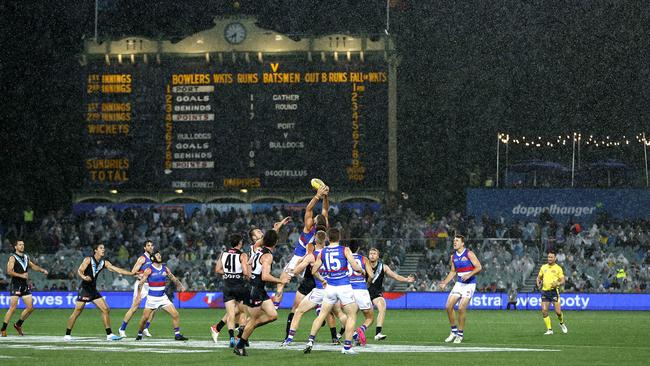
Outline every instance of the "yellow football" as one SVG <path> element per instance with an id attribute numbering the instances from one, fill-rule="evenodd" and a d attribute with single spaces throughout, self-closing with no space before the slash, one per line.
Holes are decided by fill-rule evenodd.
<path id="1" fill-rule="evenodd" d="M 318 190 L 320 187 L 325 185 L 325 184 L 322 180 L 317 178 L 313 178 L 312 180 L 311 178 L 311 186 L 316 190 Z"/>

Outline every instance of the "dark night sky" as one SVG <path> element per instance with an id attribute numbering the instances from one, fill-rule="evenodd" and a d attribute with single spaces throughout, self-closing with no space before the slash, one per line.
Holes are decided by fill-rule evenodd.
<path id="1" fill-rule="evenodd" d="M 648 129 L 650 110 L 650 4 L 638 1 L 572 1 L 559 4 L 543 1 L 491 1 L 473 2 L 404 0 L 393 12 L 391 28 L 402 59 L 398 75 L 398 96 L 399 141 L 416 142 L 399 146 L 400 188 L 424 204 L 437 209 L 461 208 L 469 169 L 479 165 L 482 177 L 493 175 L 497 131 L 531 135 L 566 134 L 573 130 L 602 135 L 632 135 Z M 40 210 L 70 204 L 69 192 L 79 186 L 81 129 L 77 77 L 80 67 L 74 56 L 81 51 L 82 35 L 92 36 L 94 5 L 93 0 L 52 2 L 36 1 L 5 1 L 0 4 L 3 53 L 0 57 L 0 73 L 2 80 L 0 190 L 4 214 L 30 203 Z M 325 34 L 338 31 L 378 33 L 384 31 L 385 1 L 361 0 L 308 2 L 295 0 L 242 1 L 240 11 L 257 16 L 261 25 L 281 32 Z M 101 36 L 141 35 L 155 38 L 180 37 L 211 27 L 213 15 L 232 13 L 231 1 L 147 1 L 105 0 L 109 5 L 100 18 Z M 593 151 L 593 157 L 612 156 L 638 160 L 639 151 L 613 150 Z M 560 149 L 541 151 L 545 158 L 566 161 L 568 152 Z M 536 153 L 512 148 L 515 155 L 528 159 Z"/>

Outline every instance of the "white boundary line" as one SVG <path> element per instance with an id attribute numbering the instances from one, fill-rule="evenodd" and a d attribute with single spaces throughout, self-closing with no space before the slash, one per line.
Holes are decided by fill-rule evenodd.
<path id="1" fill-rule="evenodd" d="M 30 349 L 43 350 L 66 350 L 70 349 L 103 352 L 184 353 L 200 353 L 211 352 L 217 349 L 229 348 L 227 341 L 216 344 L 211 341 L 192 341 L 182 342 L 171 339 L 161 339 L 136 341 L 132 339 L 127 339 L 120 341 L 107 341 L 89 337 L 76 337 L 71 341 L 64 341 L 62 336 L 26 336 L 0 339 L 0 344 L 8 348 L 23 348 L 28 345 Z M 360 353 L 459 353 L 504 352 L 558 352 L 558 349 L 506 347 L 479 347 L 462 345 L 458 346 L 446 346 L 402 345 L 386 344 L 380 345 L 372 344 L 362 347 L 354 347 Z M 280 348 L 278 342 L 251 340 L 251 350 L 276 350 L 303 351 L 303 344 L 296 342 L 295 346 Z M 339 352 L 342 347 L 325 344 L 316 344 L 313 351 L 320 351 Z"/>

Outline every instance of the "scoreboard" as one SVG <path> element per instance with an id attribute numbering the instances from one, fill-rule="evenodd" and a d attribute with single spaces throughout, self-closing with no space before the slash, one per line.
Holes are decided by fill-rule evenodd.
<path id="1" fill-rule="evenodd" d="M 385 189 L 388 184 L 388 66 L 381 62 L 310 62 L 306 60 L 220 64 L 213 64 L 197 60 L 177 59 L 158 64 L 89 64 L 85 66 L 84 120 L 84 163 L 85 170 L 84 189 L 116 188 L 169 190 L 178 189 L 269 188 L 276 189 L 306 187 L 310 178 L 317 177 L 334 186 L 346 189 Z"/>

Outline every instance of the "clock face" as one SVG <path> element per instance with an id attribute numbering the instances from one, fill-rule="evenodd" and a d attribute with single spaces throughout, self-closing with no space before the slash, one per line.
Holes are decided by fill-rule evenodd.
<path id="1" fill-rule="evenodd" d="M 224 31 L 224 36 L 227 41 L 232 44 L 239 44 L 245 40 L 246 36 L 246 28 L 240 23 L 232 23 L 227 25 Z"/>

